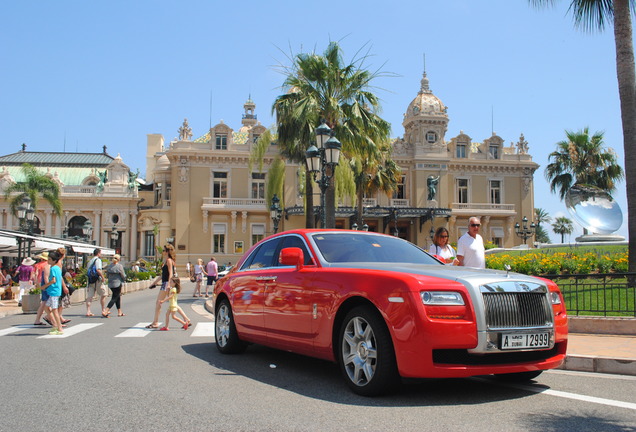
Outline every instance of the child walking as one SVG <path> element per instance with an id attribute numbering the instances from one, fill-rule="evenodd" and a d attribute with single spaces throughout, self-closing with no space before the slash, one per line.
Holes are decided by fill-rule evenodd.
<path id="1" fill-rule="evenodd" d="M 62 281 L 63 281 L 61 269 L 57 264 L 62 257 L 60 253 L 54 250 L 49 252 L 48 257 L 48 263 L 50 267 L 49 277 L 49 281 L 45 284 L 41 286 L 42 291 L 46 290 L 48 297 L 45 305 L 46 311 L 51 321 L 52 328 L 49 333 L 52 335 L 61 335 L 63 334 L 61 321 L 58 309 L 60 305 L 60 298 L 62 294 Z"/>
<path id="2" fill-rule="evenodd" d="M 177 300 L 177 296 L 181 290 L 181 286 L 179 278 L 173 278 L 171 282 L 175 285 L 170 289 L 169 296 L 159 302 L 162 303 L 169 301 L 169 306 L 168 310 L 166 314 L 165 325 L 164 327 L 160 328 L 160 331 L 168 331 L 170 317 L 181 323 L 184 330 L 188 330 L 189 326 L 191 325 L 191 321 L 189 319 L 185 314 L 180 306 L 178 306 Z M 183 320 L 175 316 L 177 311 L 183 318 Z"/>

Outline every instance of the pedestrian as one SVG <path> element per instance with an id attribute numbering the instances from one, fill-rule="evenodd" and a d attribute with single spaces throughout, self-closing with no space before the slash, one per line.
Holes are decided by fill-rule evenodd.
<path id="1" fill-rule="evenodd" d="M 455 258 L 456 254 L 452 246 L 448 243 L 449 239 L 449 234 L 448 230 L 444 227 L 439 227 L 436 231 L 433 238 L 433 243 L 430 247 L 429 252 L 430 253 L 437 256 L 442 258 L 445 263 L 453 265 L 457 265 L 459 261 Z"/>
<path id="2" fill-rule="evenodd" d="M 18 267 L 19 289 L 17 301 L 18 301 L 18 306 L 23 306 L 21 301 L 24 294 L 25 290 L 29 290 L 33 287 L 35 279 L 35 270 L 33 266 L 36 262 L 30 257 L 26 257 L 22 262 L 20 266 Z"/>
<path id="3" fill-rule="evenodd" d="M 48 252 L 48 263 L 50 267 L 49 274 L 49 279 L 47 283 L 42 285 L 42 289 L 47 291 L 48 297 L 45 309 L 48 314 L 50 320 L 53 327 L 49 333 L 51 335 L 63 335 L 62 326 L 58 312 L 59 301 L 62 293 L 62 276 L 61 267 L 56 264 L 61 260 L 61 256 L 58 251 L 53 250 Z"/>
<path id="4" fill-rule="evenodd" d="M 190 261 L 189 260 L 186 264 L 186 272 L 189 278 L 193 276 L 193 269 L 192 265 Z"/>
<path id="5" fill-rule="evenodd" d="M 201 284 L 203 280 L 204 264 L 203 260 L 198 257 L 197 262 L 194 266 L 195 287 L 195 291 L 192 297 L 201 297 Z"/>
<path id="6" fill-rule="evenodd" d="M 115 254 L 110 265 L 105 269 L 108 280 L 108 288 L 111 290 L 112 294 L 111 298 L 102 316 L 105 318 L 109 318 L 110 311 L 113 305 L 117 307 L 119 317 L 125 316 L 121 308 L 121 294 L 122 286 L 125 281 L 126 277 L 124 269 L 120 262 L 121 258 L 119 254 Z"/>
<path id="7" fill-rule="evenodd" d="M 485 249 L 483 239 L 479 232 L 481 225 L 479 217 L 470 217 L 468 225 L 468 231 L 459 238 L 457 245 L 457 256 L 460 266 L 480 268 L 485 268 Z"/>
<path id="8" fill-rule="evenodd" d="M 209 290 L 213 290 L 213 286 L 218 278 L 218 266 L 216 262 L 214 257 L 211 257 L 210 261 L 209 261 L 204 269 L 204 272 L 207 277 L 206 289 L 205 296 L 207 299 L 209 296 Z"/>
<path id="9" fill-rule="evenodd" d="M 136 272 L 136 273 L 140 272 L 139 262 L 136 262 L 132 265 L 131 270 L 132 272 Z"/>
<path id="10" fill-rule="evenodd" d="M 97 248 L 94 251 L 94 255 L 87 267 L 87 284 L 86 307 L 86 316 L 91 317 L 95 315 L 91 311 L 91 304 L 96 292 L 100 298 L 100 303 L 102 311 L 102 315 L 104 314 L 106 305 L 107 289 L 103 282 L 105 278 L 102 270 L 101 249 Z M 88 281 L 88 274 L 92 266 L 94 266 L 98 276 L 96 281 L 92 282 Z"/>
<path id="11" fill-rule="evenodd" d="M 35 273 L 35 285 L 41 289 L 41 301 L 36 314 L 34 325 L 45 325 L 45 323 L 41 322 L 42 316 L 46 307 L 46 303 L 49 297 L 48 293 L 41 288 L 49 279 L 49 275 L 50 267 L 48 263 L 48 252 L 45 251 L 35 257 L 40 260 L 34 265 Z"/>
<path id="12" fill-rule="evenodd" d="M 177 297 L 181 290 L 181 285 L 179 279 L 175 277 L 171 281 L 172 286 L 169 293 L 168 297 L 164 298 L 161 302 L 162 303 L 169 301 L 169 306 L 168 310 L 166 314 L 165 325 L 159 331 L 169 331 L 169 321 L 170 317 L 182 324 L 182 329 L 187 330 L 191 324 L 191 322 L 184 312 L 180 306 L 178 306 Z M 183 318 L 183 320 L 177 317 L 176 314 L 178 311 Z"/>
<path id="13" fill-rule="evenodd" d="M 62 292 L 59 303 L 58 310 L 58 314 L 61 326 L 65 327 L 67 323 L 72 320 L 64 318 L 63 313 L 64 308 L 70 307 L 70 296 L 72 293 L 67 284 L 66 280 L 63 275 L 61 283 L 62 283 Z M 60 259 L 56 265 L 60 267 L 60 274 L 62 274 L 63 262 L 65 258 L 66 252 L 66 248 L 60 247 L 55 251 L 60 255 Z M 52 325 L 49 316 L 49 319 L 45 318 L 45 321 Z"/>
<path id="14" fill-rule="evenodd" d="M 163 247 L 162 256 L 163 261 L 162 266 L 161 283 L 161 287 L 157 296 L 155 307 L 155 315 L 152 323 L 146 326 L 146 328 L 151 329 L 159 328 L 159 317 L 163 300 L 168 296 L 171 281 L 175 272 L 175 266 L 176 256 L 173 244 L 167 244 Z"/>

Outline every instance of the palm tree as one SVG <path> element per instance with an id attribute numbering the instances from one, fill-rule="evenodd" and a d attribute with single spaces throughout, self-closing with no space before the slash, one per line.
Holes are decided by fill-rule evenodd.
<path id="1" fill-rule="evenodd" d="M 565 217 L 557 217 L 552 225 L 553 232 L 561 235 L 561 243 L 564 243 L 564 237 L 566 234 L 569 235 L 573 232 L 573 223 L 569 218 Z"/>
<path id="2" fill-rule="evenodd" d="M 557 192 L 563 200 L 572 186 L 576 185 L 588 185 L 595 186 L 611 194 L 616 189 L 616 181 L 623 179 L 624 175 L 623 169 L 618 163 L 616 155 L 612 149 L 604 150 L 603 132 L 597 132 L 590 137 L 588 127 L 578 132 L 566 131 L 567 140 L 556 143 L 557 149 L 548 156 L 550 162 L 545 169 L 545 177 L 550 183 L 552 193 Z"/>
<path id="3" fill-rule="evenodd" d="M 616 65 L 621 112 L 624 152 L 626 172 L 626 184 L 628 213 L 629 257 L 629 272 L 636 272 L 636 216 L 636 161 L 636 69 L 634 56 L 631 15 L 636 8 L 636 0 L 570 0 L 569 11 L 573 13 L 575 25 L 587 30 L 604 30 L 606 23 L 613 22 L 616 53 Z M 529 0 L 532 5 L 554 5 L 557 0 Z"/>
<path id="4" fill-rule="evenodd" d="M 535 236 L 537 242 L 544 243 L 550 243 L 550 239 L 547 231 L 543 228 L 541 224 L 546 223 L 550 223 L 552 219 L 549 215 L 544 209 L 540 208 L 534 208 L 536 225 Z"/>
<path id="5" fill-rule="evenodd" d="M 51 206 L 56 215 L 61 216 L 62 212 L 62 205 L 59 196 L 60 189 L 58 184 L 49 177 L 41 173 L 32 165 L 25 163 L 21 167 L 24 180 L 13 184 L 6 188 L 4 194 L 4 198 L 10 202 L 10 210 L 13 215 L 17 217 L 18 208 L 22 203 L 23 199 L 26 197 L 30 198 L 32 208 L 37 211 L 40 196 L 48 202 Z"/>
<path id="6" fill-rule="evenodd" d="M 390 124 L 377 115 L 380 106 L 378 97 L 369 90 L 371 81 L 379 76 L 378 72 L 373 73 L 363 68 L 366 57 L 354 58 L 351 63 L 345 64 L 340 46 L 337 42 L 331 42 L 322 55 L 314 53 L 302 53 L 294 56 L 293 65 L 284 69 L 286 77 L 283 86 L 285 93 L 276 98 L 272 109 L 277 119 L 278 144 L 282 155 L 291 161 L 305 164 L 305 153 L 309 144 L 313 141 L 313 132 L 321 120 L 325 121 L 343 145 L 342 153 L 346 157 L 357 155 L 377 155 L 377 143 L 387 142 L 390 131 Z M 335 189 L 333 179 L 326 194 L 326 227 L 335 227 Z M 313 227 L 313 185 L 310 176 L 306 176 L 306 227 Z"/>
<path id="7" fill-rule="evenodd" d="M 356 190 L 357 224 L 362 227 L 363 221 L 363 200 L 364 196 L 371 196 L 379 191 L 384 193 L 390 197 L 397 186 L 401 177 L 401 168 L 390 157 L 390 146 L 383 146 L 379 149 L 381 154 L 376 158 L 354 156 L 350 158 L 349 163 L 354 176 Z"/>

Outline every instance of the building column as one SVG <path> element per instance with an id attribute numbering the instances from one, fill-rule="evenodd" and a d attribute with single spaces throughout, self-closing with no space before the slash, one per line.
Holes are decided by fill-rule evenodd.
<path id="1" fill-rule="evenodd" d="M 491 241 L 491 236 L 489 230 L 489 228 L 490 216 L 482 216 L 480 219 L 482 225 L 481 229 L 482 237 L 485 238 L 485 241 Z"/>
<path id="2" fill-rule="evenodd" d="M 45 217 L 45 234 L 48 236 L 52 236 L 56 233 L 53 233 L 52 228 L 52 216 L 53 210 L 46 209 L 45 211 L 44 209 Z"/>
<path id="3" fill-rule="evenodd" d="M 96 240 L 97 245 L 102 245 L 102 238 L 103 236 L 101 224 L 101 211 L 93 211 L 95 219 L 93 226 L 93 234 L 91 235 L 94 237 L 90 240 Z M 97 238 L 95 238 L 96 236 L 96 232 L 97 234 Z M 109 243 L 106 244 L 109 246 Z"/>
<path id="4" fill-rule="evenodd" d="M 129 257 L 132 261 L 136 261 L 139 255 L 137 248 L 138 229 L 137 222 L 137 216 L 138 212 L 133 210 L 130 214 L 131 220 L 129 226 L 131 227 L 130 232 L 130 237 L 129 242 L 130 246 L 129 253 Z"/>

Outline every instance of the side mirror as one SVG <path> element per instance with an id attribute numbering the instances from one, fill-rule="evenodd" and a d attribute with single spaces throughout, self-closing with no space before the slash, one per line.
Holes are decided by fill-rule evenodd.
<path id="1" fill-rule="evenodd" d="M 302 249 L 295 247 L 289 247 L 281 250 L 279 258 L 279 263 L 284 266 L 295 266 L 298 271 L 303 267 L 304 263 L 304 255 Z"/>

